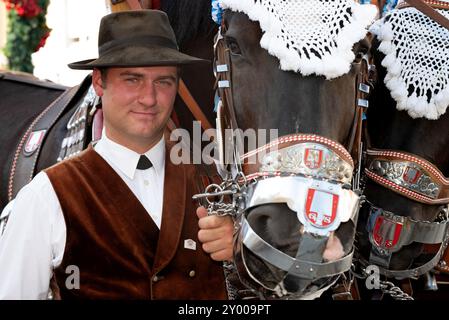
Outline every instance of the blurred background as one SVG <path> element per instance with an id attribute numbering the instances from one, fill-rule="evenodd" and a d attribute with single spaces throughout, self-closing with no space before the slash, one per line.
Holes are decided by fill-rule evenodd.
<path id="1" fill-rule="evenodd" d="M 32 63 L 34 66 L 34 75 L 39 78 L 50 80 L 57 83 L 69 86 L 73 86 L 79 84 L 90 71 L 75 71 L 68 68 L 67 63 L 97 57 L 97 48 L 98 26 L 102 16 L 110 12 L 108 6 L 110 2 L 103 0 L 47 0 L 48 4 L 46 18 L 46 23 L 50 31 L 48 38 L 45 41 L 45 45 L 36 52 L 31 55 Z M 8 18 L 7 1 L 0 0 L 0 69 L 8 69 L 8 61 L 4 52 L 7 40 L 8 28 Z"/>

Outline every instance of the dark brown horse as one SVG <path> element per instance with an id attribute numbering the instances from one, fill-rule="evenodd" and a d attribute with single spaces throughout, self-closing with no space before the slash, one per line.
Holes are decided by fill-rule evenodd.
<path id="1" fill-rule="evenodd" d="M 232 69 L 227 78 L 218 79 L 228 81 L 231 85 L 228 96 L 224 98 L 227 102 L 223 112 L 228 119 L 224 123 L 232 123 L 232 108 L 235 114 L 233 128 L 248 129 L 278 129 L 278 135 L 283 138 L 272 142 L 282 147 L 284 142 L 312 138 L 335 146 L 339 143 L 348 147 L 353 135 L 354 123 L 358 116 L 356 103 L 359 91 L 358 78 L 364 71 L 363 56 L 369 51 L 370 43 L 368 37 L 353 45 L 354 60 L 351 65 L 349 72 L 332 80 L 326 80 L 324 76 L 302 76 L 298 73 L 280 70 L 278 58 L 271 55 L 259 45 L 263 33 L 258 22 L 251 21 L 246 14 L 225 10 L 222 28 L 225 46 L 224 52 L 229 52 L 228 68 Z M 252 166 L 244 162 L 242 170 L 249 182 L 245 185 L 245 193 L 254 194 L 262 190 L 259 200 L 246 196 L 245 210 L 240 211 L 239 230 L 235 243 L 235 260 L 240 280 L 256 295 L 268 298 L 314 298 L 330 287 L 347 268 L 342 267 L 353 248 L 356 214 L 354 219 L 348 219 L 327 237 L 306 232 L 303 222 L 298 219 L 299 214 L 292 209 L 294 198 L 302 198 L 301 187 L 293 179 L 312 181 L 316 176 L 280 169 L 274 174 L 270 167 L 272 163 L 265 158 L 262 162 Z M 304 155 L 292 153 L 290 165 L 300 164 Z M 263 196 L 277 192 L 285 198 L 275 201 L 271 198 L 263 200 Z M 276 154 L 273 158 L 282 162 L 289 157 Z M 348 180 L 344 188 L 350 188 L 351 173 Z M 218 60 L 216 65 L 223 65 L 223 58 Z M 257 174 L 266 175 L 258 179 Z M 305 152 L 314 152 L 306 148 Z M 286 200 L 289 192 L 292 196 Z M 279 178 L 292 180 L 275 180 Z"/>
<path id="2" fill-rule="evenodd" d="M 358 228 L 357 246 L 363 266 L 375 265 L 379 268 L 382 279 L 398 279 L 397 285 L 410 294 L 409 279 L 424 276 L 419 279 L 428 281 L 433 279 L 433 275 L 428 273 L 438 263 L 447 240 L 447 198 L 445 188 L 445 177 L 449 177 L 449 137 L 447 130 L 449 123 L 449 115 L 447 111 L 436 120 L 430 120 L 423 117 L 413 118 L 405 111 L 396 110 L 397 102 L 384 82 L 388 70 L 381 65 L 386 56 L 377 49 L 381 41 L 375 40 L 373 54 L 379 80 L 370 98 L 370 107 L 368 111 L 368 149 L 366 157 L 366 185 L 364 191 L 367 201 L 360 213 Z M 424 281 L 414 282 L 416 290 L 425 287 Z M 363 291 L 364 297 L 372 296 L 373 292 Z M 434 244 L 435 249 L 428 251 L 429 247 L 423 244 Z M 378 290 L 374 296 L 380 297 Z M 389 285 L 383 288 L 392 289 Z"/>
<path id="3" fill-rule="evenodd" d="M 406 112 L 396 110 L 396 103 L 391 97 L 388 89 L 381 82 L 376 88 L 370 100 L 371 107 L 368 113 L 368 128 L 372 148 L 384 150 L 394 150 L 416 155 L 434 164 L 445 176 L 449 176 L 449 135 L 440 133 L 446 132 L 449 125 L 449 114 L 444 114 L 439 120 L 415 119 L 411 118 Z M 369 235 L 367 231 L 370 214 L 373 220 L 374 208 L 380 208 L 386 212 L 390 212 L 403 217 L 408 217 L 416 221 L 434 222 L 448 205 L 442 204 L 429 204 L 410 199 L 399 193 L 393 191 L 367 178 L 364 194 L 369 202 L 362 207 L 359 218 L 358 236 L 358 248 L 362 256 L 368 262 L 373 247 L 369 240 Z M 423 254 L 423 244 L 418 241 L 404 245 L 400 250 L 393 253 L 388 264 L 382 264 L 383 268 L 397 271 L 418 268 L 433 258 L 435 254 Z M 378 68 L 380 82 L 385 77 L 385 69 L 379 64 L 382 54 L 376 53 L 376 64 Z M 408 278 L 418 276 L 410 272 L 407 277 L 405 273 L 399 278 Z M 370 264 L 377 264 L 374 259 Z M 371 225 L 371 234 L 373 230 L 374 225 Z"/>

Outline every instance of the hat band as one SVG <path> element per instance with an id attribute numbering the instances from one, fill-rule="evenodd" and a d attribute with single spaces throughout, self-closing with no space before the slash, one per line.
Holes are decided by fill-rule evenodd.
<path id="1" fill-rule="evenodd" d="M 173 49 L 178 51 L 178 45 L 171 40 L 167 38 L 158 36 L 139 36 L 141 37 L 136 37 L 124 39 L 120 39 L 109 41 L 105 43 L 99 47 L 99 54 L 100 56 L 112 49 L 119 46 L 121 47 L 126 46 L 138 45 L 142 46 L 153 45 L 165 47 Z"/>

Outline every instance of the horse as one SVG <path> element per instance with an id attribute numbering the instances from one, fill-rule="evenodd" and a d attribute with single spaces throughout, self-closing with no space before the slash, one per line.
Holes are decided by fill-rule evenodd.
<path id="1" fill-rule="evenodd" d="M 40 171 L 84 149 L 92 141 L 94 117 L 99 106 L 95 100 L 90 85 L 91 80 L 90 75 L 79 85 L 73 88 L 69 88 L 42 81 L 33 80 L 32 85 L 27 77 L 14 77 L 14 81 L 2 74 L 0 109 L 2 113 L 1 122 L 3 154 L 0 158 L 2 172 L 0 187 L 0 209 L 4 208 L 8 202 L 12 200 L 23 185 L 27 183 Z M 187 0 L 165 0 L 160 2 L 160 9 L 166 12 L 173 26 L 181 51 L 201 58 L 208 59 L 211 63 L 200 66 L 183 68 L 182 75 L 184 89 L 176 99 L 171 129 L 177 126 L 192 132 L 192 121 L 194 117 L 188 110 L 181 94 L 196 105 L 203 122 L 211 122 L 215 117 L 213 112 L 214 90 L 214 81 L 212 69 L 213 45 L 213 36 L 217 28 L 211 17 L 209 0 L 191 2 Z M 54 119 L 47 119 L 44 115 L 54 112 Z M 50 122 L 40 125 L 36 118 Z M 44 126 L 46 131 L 40 130 L 39 126 Z M 31 152 L 24 150 L 28 146 Z"/>
<path id="2" fill-rule="evenodd" d="M 361 23 L 356 30 L 358 37 L 349 46 L 349 59 L 346 69 L 329 81 L 329 70 L 326 76 L 319 73 L 323 65 L 311 70 L 304 66 L 301 72 L 281 70 L 279 55 L 275 57 L 272 49 L 261 48 L 261 44 L 269 45 L 273 39 L 266 39 L 268 21 L 254 14 L 261 11 L 259 0 L 238 2 L 225 0 L 221 2 L 225 9 L 216 47 L 216 69 L 221 101 L 218 108 L 217 127 L 221 163 L 219 167 L 226 181 L 220 186 L 211 187 L 204 196 L 217 195 L 232 195 L 233 203 L 225 207 L 236 212 L 237 230 L 234 242 L 234 273 L 247 290 L 241 290 L 243 295 L 271 299 L 315 299 L 336 283 L 337 279 L 350 269 L 359 201 L 358 193 L 351 191 L 351 182 L 357 190 L 357 182 L 352 180 L 352 171 L 357 171 L 361 116 L 368 87 L 364 82 L 368 72 L 364 58 L 370 48 L 370 41 Z M 277 128 L 279 137 L 256 149 L 250 147 L 237 133 L 227 139 L 223 129 L 233 130 L 268 129 Z M 304 44 L 297 56 L 321 58 L 332 51 L 327 45 L 322 49 Z M 211 201 L 211 210 L 223 207 L 222 197 L 218 203 Z M 366 19 L 374 19 L 376 11 L 370 11 Z M 357 5 L 345 3 L 353 7 L 345 9 L 351 14 Z M 293 47 L 295 42 L 288 42 L 280 47 Z M 243 146 L 244 152 L 238 151 L 238 139 Z M 344 25 L 343 21 L 336 20 L 334 25 Z M 286 38 L 291 30 L 282 30 Z M 278 13 L 277 7 L 266 12 Z M 345 291 L 333 297 L 343 296 L 349 292 Z M 302 15 L 298 12 L 291 12 L 292 16 Z M 252 156 L 258 159 L 254 162 L 249 161 Z M 342 215 L 337 223 L 337 214 Z"/>
<path id="3" fill-rule="evenodd" d="M 437 265 L 447 243 L 447 205 L 449 201 L 444 190 L 448 184 L 449 167 L 449 135 L 445 134 L 449 125 L 449 113 L 445 111 L 449 101 L 437 115 L 435 109 L 427 108 L 418 109 L 416 105 L 424 106 L 434 102 L 439 90 L 433 91 L 425 89 L 417 82 L 407 88 L 408 98 L 412 96 L 423 96 L 419 104 L 414 104 L 409 101 L 405 107 L 403 95 L 398 94 L 397 85 L 393 87 L 394 70 L 391 58 L 414 49 L 423 39 L 414 40 L 412 32 L 399 49 L 400 35 L 388 39 L 382 31 L 390 23 L 402 15 L 400 10 L 408 10 L 408 14 L 419 15 L 429 28 L 426 33 L 431 39 L 435 34 L 431 31 L 442 27 L 429 18 L 410 8 L 396 10 L 379 23 L 372 49 L 373 63 L 377 72 L 377 82 L 369 98 L 370 106 L 367 113 L 365 176 L 364 194 L 367 201 L 361 208 L 357 230 L 357 250 L 358 256 L 355 260 L 359 266 L 358 274 L 370 265 L 377 267 L 378 275 L 392 281 L 384 282 L 373 291 L 364 290 L 364 284 L 358 285 L 363 296 L 377 299 L 389 292 L 393 299 L 411 299 L 410 280 L 423 276 L 427 284 L 428 289 L 435 290 L 434 275 L 430 271 Z M 433 57 L 427 55 L 423 64 L 414 64 L 413 69 L 417 76 L 425 67 L 426 60 L 430 65 Z M 413 72 L 402 70 L 401 76 L 413 77 Z M 401 28 L 412 28 L 418 30 L 422 25 L 412 27 L 401 23 Z M 415 283 L 415 289 L 423 288 L 423 284 Z M 436 72 L 448 75 L 437 66 Z M 361 278 L 365 279 L 370 274 L 365 272 Z M 426 71 L 426 76 L 431 77 L 433 73 Z M 437 247 L 429 251 L 429 244 Z M 387 47 L 390 42 L 398 46 Z M 449 32 L 439 29 L 448 36 Z"/>
<path id="4" fill-rule="evenodd" d="M 67 87 L 47 81 L 43 81 L 24 73 L 15 73 L 4 71 L 0 73 L 0 118 L 2 122 L 1 126 L 0 143 L 4 152 L 0 155 L 0 161 L 2 169 L 0 183 L 0 208 L 4 207 L 8 201 L 8 180 L 14 157 L 14 152 L 19 144 L 20 140 L 27 128 L 31 125 L 33 121 L 48 105 L 66 91 Z M 50 154 L 43 153 L 41 163 L 53 163 L 56 161 L 49 159 Z"/>

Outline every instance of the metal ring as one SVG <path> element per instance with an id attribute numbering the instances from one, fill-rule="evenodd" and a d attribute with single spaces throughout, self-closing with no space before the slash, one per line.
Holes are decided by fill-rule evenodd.
<path id="1" fill-rule="evenodd" d="M 222 192 L 223 190 L 223 189 L 220 185 L 216 184 L 211 184 L 207 186 L 205 190 L 205 193 L 211 193 L 210 190 L 211 188 L 215 188 L 213 190 L 213 193 Z M 215 202 L 211 202 L 207 196 L 206 199 L 206 200 L 209 205 L 211 205 L 215 204 Z M 220 198 L 219 202 L 222 202 L 224 199 L 224 195 L 221 195 Z"/>

